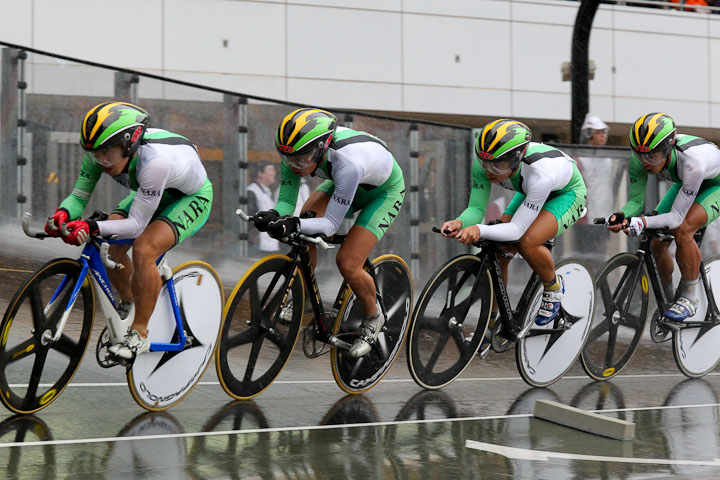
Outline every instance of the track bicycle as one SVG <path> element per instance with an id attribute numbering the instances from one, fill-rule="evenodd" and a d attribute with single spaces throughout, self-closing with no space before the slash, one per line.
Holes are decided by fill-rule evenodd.
<path id="1" fill-rule="evenodd" d="M 60 396 L 78 370 L 92 333 L 96 300 L 100 305 L 106 324 L 96 344 L 96 359 L 101 367 L 125 366 L 128 385 L 133 399 L 146 410 L 165 410 L 180 402 L 196 385 L 213 357 L 222 322 L 223 290 L 219 277 L 211 265 L 198 261 L 187 262 L 171 270 L 164 254 L 156 262 L 164 283 L 148 326 L 151 343 L 150 350 L 127 363 L 109 354 L 107 349 L 113 344 L 121 342 L 134 318 L 134 306 L 126 318 L 122 319 L 116 309 L 116 299 L 111 289 L 106 269 L 120 269 L 122 265 L 113 261 L 108 254 L 109 244 L 130 244 L 133 240 L 117 240 L 94 237 L 84 246 L 79 259 L 61 258 L 51 260 L 30 275 L 11 300 L 0 324 L 0 400 L 12 412 L 24 414 L 36 412 L 48 406 Z M 30 237 L 45 239 L 47 235 L 30 228 L 30 214 L 26 213 L 22 220 L 23 231 Z M 90 218 L 103 219 L 107 215 L 97 212 Z"/>
<path id="2" fill-rule="evenodd" d="M 673 353 L 676 364 L 683 374 L 692 378 L 700 377 L 710 372 L 720 361 L 720 314 L 715 299 L 720 297 L 720 254 L 700 262 L 700 282 L 702 286 L 697 292 L 698 306 L 696 314 L 680 324 L 668 320 L 661 314 L 669 308 L 675 299 L 668 296 L 662 286 L 657 265 L 651 246 L 652 239 L 670 242 L 675 238 L 666 229 L 645 229 L 639 237 L 640 243 L 635 253 L 628 252 L 620 253 L 610 258 L 598 272 L 595 279 L 599 303 L 588 340 L 581 357 L 582 366 L 590 377 L 597 380 L 606 380 L 615 376 L 627 365 L 636 350 L 644 332 L 648 317 L 649 301 L 649 287 L 653 288 L 657 309 L 652 316 L 649 329 L 652 340 L 659 343 L 672 340 Z M 694 240 L 700 247 L 705 231 L 703 227 L 695 235 Z M 606 219 L 596 218 L 593 223 L 604 224 Z"/>
<path id="3" fill-rule="evenodd" d="M 541 280 L 536 273 L 532 273 L 514 310 L 511 305 L 506 285 L 502 277 L 498 255 L 507 254 L 501 247 L 517 243 L 482 240 L 474 245 L 481 250 L 475 254 L 463 254 L 449 260 L 436 271 L 423 290 L 413 312 L 408 341 L 407 363 L 412 377 L 419 386 L 428 389 L 442 388 L 460 376 L 476 355 L 486 334 L 494 297 L 497 301 L 499 316 L 491 332 L 491 346 L 495 352 L 504 352 L 516 346 L 516 362 L 521 378 L 533 387 L 545 387 L 557 381 L 572 365 L 580 353 L 587 337 L 594 310 L 594 278 L 583 262 L 570 258 L 556 264 L 556 272 L 564 278 L 565 290 L 560 312 L 553 321 L 544 326 L 535 325 L 535 318 L 540 307 L 543 288 Z M 554 245 L 551 240 L 544 245 L 549 249 Z"/>
<path id="4" fill-rule="evenodd" d="M 303 330 L 303 352 L 309 359 L 330 352 L 332 373 L 337 384 L 345 393 L 356 394 L 365 392 L 378 383 L 389 370 L 398 354 L 406 334 L 413 298 L 412 280 L 408 266 L 400 256 L 389 254 L 381 255 L 370 262 L 367 258 L 364 267 L 374 279 L 379 307 L 387 320 L 370 352 L 359 358 L 350 358 L 349 350 L 358 333 L 363 316 L 362 308 L 348 284 L 343 280 L 330 312 L 325 309 L 310 258 L 309 245 L 313 244 L 325 250 L 342 243 L 347 235 L 335 235 L 327 239 L 295 233 L 285 241 L 292 249 L 287 255 L 277 254 L 269 255 L 255 262 L 237 283 L 225 306 L 224 323 L 216 356 L 216 368 L 223 389 L 234 399 L 250 399 L 263 392 L 281 372 L 294 349 L 302 327 L 306 291 L 309 295 L 313 318 Z M 253 219 L 239 209 L 237 213 L 245 222 Z"/>

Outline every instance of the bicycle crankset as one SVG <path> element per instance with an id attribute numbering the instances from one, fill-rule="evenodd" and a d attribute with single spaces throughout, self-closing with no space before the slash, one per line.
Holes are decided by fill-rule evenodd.
<path id="1" fill-rule="evenodd" d="M 650 324 L 650 335 L 652 340 L 656 343 L 662 343 L 667 341 L 671 339 L 670 332 L 671 334 L 671 329 L 666 326 L 662 320 L 663 318 L 658 309 L 656 309 L 652 316 Z"/>
<path id="2" fill-rule="evenodd" d="M 96 347 L 96 358 L 99 365 L 103 368 L 110 368 L 119 365 L 119 361 L 113 356 L 109 354 L 108 350 L 111 345 L 108 329 L 105 326 L 100 335 Z"/>
<path id="3" fill-rule="evenodd" d="M 315 317 L 307 326 L 302 329 L 303 333 L 303 351 L 307 358 L 315 358 L 329 352 L 329 350 L 325 350 L 327 344 L 323 342 L 318 342 L 317 337 L 318 330 L 317 323 L 317 319 Z M 320 343 L 319 350 L 318 347 L 318 343 Z"/>
<path id="4" fill-rule="evenodd" d="M 513 348 L 514 342 L 504 337 L 503 336 L 502 327 L 502 323 L 499 319 L 492 328 L 491 345 L 492 350 L 497 353 L 502 353 L 509 350 Z"/>

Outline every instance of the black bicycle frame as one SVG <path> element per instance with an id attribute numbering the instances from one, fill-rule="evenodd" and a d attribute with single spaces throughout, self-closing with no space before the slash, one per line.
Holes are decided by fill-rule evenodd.
<path id="1" fill-rule="evenodd" d="M 523 328 L 518 323 L 517 315 L 525 310 L 532 299 L 532 293 L 537 289 L 541 282 L 538 274 L 533 271 L 514 310 L 511 305 L 506 285 L 504 281 L 498 256 L 504 252 L 499 246 L 503 245 L 495 242 L 481 242 L 475 245 L 482 249 L 477 255 L 482 259 L 480 273 L 486 268 L 490 270 L 501 322 L 510 328 L 508 333 L 513 337 L 508 340 L 517 341 L 517 335 Z M 544 329 L 540 332 L 535 333 L 531 331 L 528 335 L 545 334 L 553 333 L 555 329 Z M 550 241 L 544 244 L 551 252 L 553 245 Z M 480 277 L 478 274 L 473 287 L 474 292 Z"/>
<path id="2" fill-rule="evenodd" d="M 646 265 L 657 304 L 662 306 L 662 311 L 665 311 L 670 305 L 670 300 L 666 297 L 664 289 L 661 284 L 659 272 L 655 258 L 651 248 L 651 244 L 652 238 L 662 238 L 663 236 L 672 237 L 661 231 L 651 231 L 641 235 L 641 242 L 637 250 L 636 255 L 643 258 Z M 708 310 L 705 321 L 695 322 L 684 322 L 684 325 L 701 325 L 707 323 L 707 317 L 712 316 L 714 323 L 720 320 L 720 313 L 707 277 L 704 260 L 701 260 L 699 272 L 702 284 L 708 300 Z M 702 243 L 706 229 L 707 228 L 703 227 L 695 233 L 694 238 L 699 248 Z M 636 284 L 636 277 L 633 283 L 633 289 Z"/>
<path id="3" fill-rule="evenodd" d="M 293 271 L 289 278 L 285 280 L 283 288 L 286 297 L 299 270 L 301 274 L 306 288 L 306 292 L 310 294 L 310 300 L 315 317 L 318 321 L 318 340 L 324 343 L 330 343 L 332 325 L 333 319 L 327 317 L 312 264 L 308 244 L 301 240 L 290 243 L 292 248 L 289 256 L 293 262 Z M 350 286 L 344 280 L 333 304 L 335 311 L 339 310 Z M 371 262 L 366 258 L 364 264 L 365 268 L 371 276 L 376 286 L 376 296 L 380 298 L 374 273 Z M 344 242 L 346 235 L 335 235 L 325 240 L 330 244 L 340 245 Z M 267 297 L 274 288 L 274 283 L 267 290 L 261 304 L 265 304 Z M 285 304 L 286 298 L 283 298 L 281 303 Z"/>

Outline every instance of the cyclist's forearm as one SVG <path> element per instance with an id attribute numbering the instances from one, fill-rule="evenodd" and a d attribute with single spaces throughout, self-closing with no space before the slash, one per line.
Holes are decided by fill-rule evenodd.
<path id="1" fill-rule="evenodd" d="M 90 198 L 90 192 L 83 191 L 76 188 L 68 197 L 63 200 L 59 207 L 68 211 L 69 218 L 72 220 L 79 218 L 82 214 Z"/>
<path id="2" fill-rule="evenodd" d="M 483 221 L 486 211 L 487 206 L 469 206 L 456 218 L 462 221 L 462 226 L 465 227 L 472 225 L 481 223 Z"/>

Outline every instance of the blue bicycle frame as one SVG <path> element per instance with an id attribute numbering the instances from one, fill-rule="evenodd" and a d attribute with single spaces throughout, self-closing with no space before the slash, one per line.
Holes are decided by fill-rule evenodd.
<path id="1" fill-rule="evenodd" d="M 88 273 L 92 273 L 94 279 L 115 308 L 117 308 L 117 304 L 111 289 L 106 269 L 102 261 L 98 247 L 93 241 L 85 245 L 81 255 L 78 260 L 81 264 L 81 270 L 78 280 L 74 286 L 68 303 L 66 307 L 60 324 L 53 340 L 58 342 L 72 307 Z M 175 319 L 176 326 L 178 333 L 178 343 L 161 343 L 153 342 L 150 346 L 150 351 L 180 351 L 185 348 L 186 336 L 183 326 L 174 284 L 172 277 L 165 282 L 167 287 Z M 46 309 L 50 307 L 71 280 L 69 276 L 66 276 L 56 290 L 51 299 Z M 121 240 L 107 240 L 107 244 L 117 244 L 128 245 L 133 243 L 133 239 L 123 239 Z M 156 261 L 156 265 L 160 264 L 166 254 L 162 254 Z"/>

